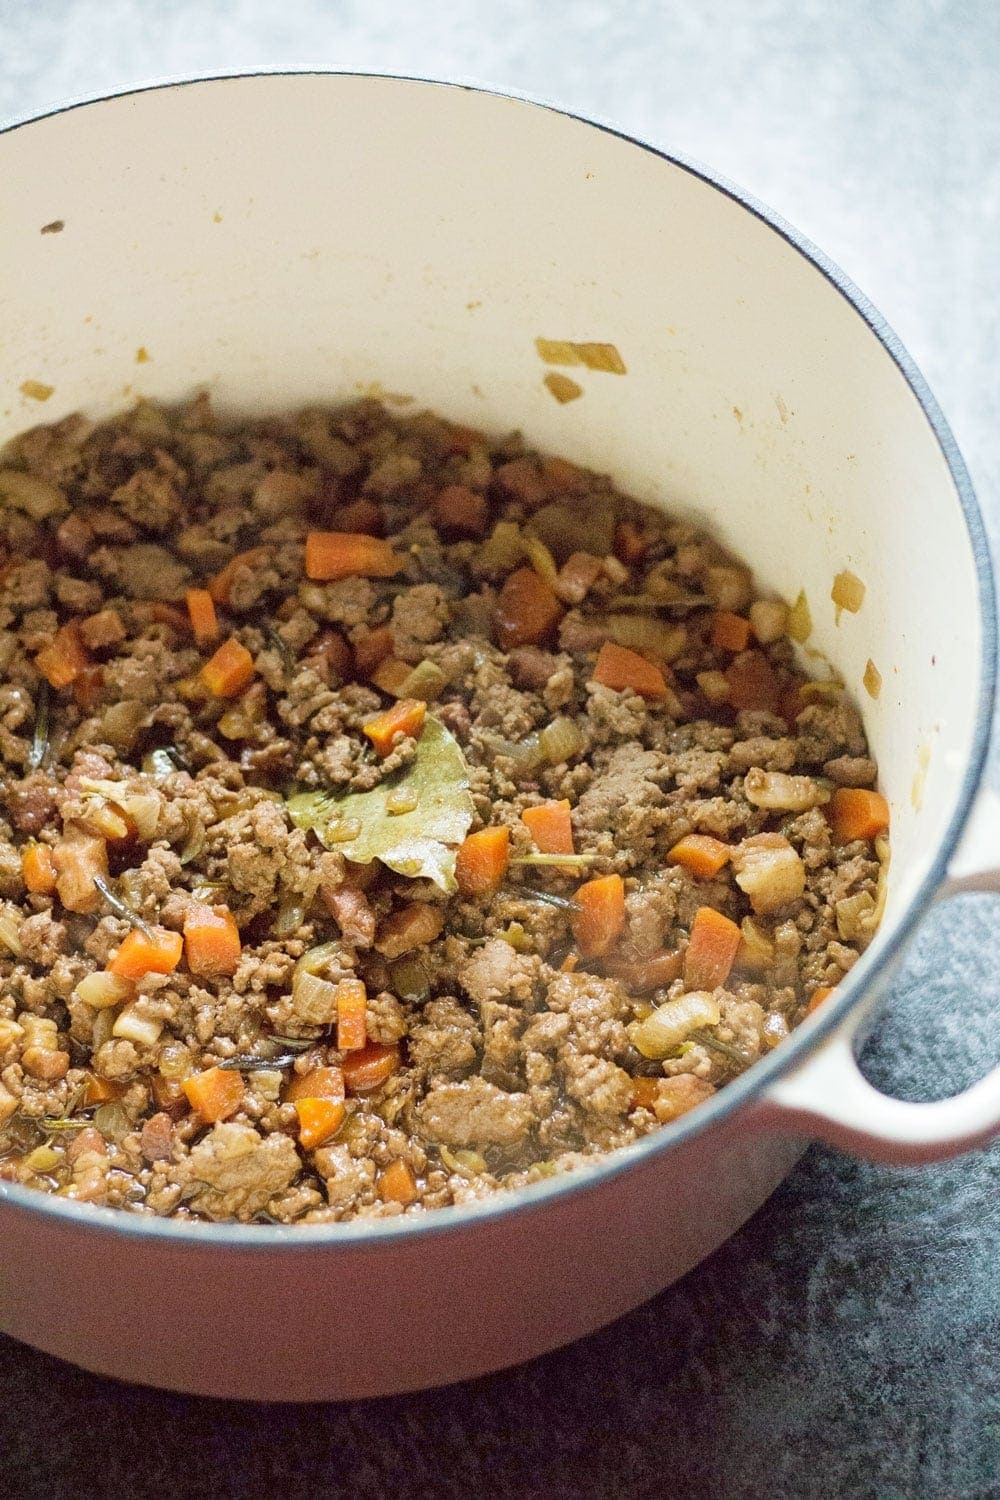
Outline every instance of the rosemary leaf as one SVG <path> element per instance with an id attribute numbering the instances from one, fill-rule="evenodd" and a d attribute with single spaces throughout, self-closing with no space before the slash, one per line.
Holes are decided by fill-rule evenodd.
<path id="1" fill-rule="evenodd" d="M 38 693 L 32 746 L 28 762 L 29 769 L 34 770 L 39 768 L 43 763 L 49 747 L 49 719 L 50 697 L 48 681 L 43 678 L 40 683 Z"/>
<path id="2" fill-rule="evenodd" d="M 138 930 L 151 942 L 155 942 L 155 937 L 150 925 L 130 907 L 113 893 L 105 879 L 100 876 L 94 876 L 93 883 L 112 910 L 134 928 Z"/>

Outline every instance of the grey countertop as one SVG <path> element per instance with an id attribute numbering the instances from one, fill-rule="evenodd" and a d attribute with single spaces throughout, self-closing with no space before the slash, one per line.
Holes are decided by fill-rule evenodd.
<path id="1" fill-rule="evenodd" d="M 788 1500 L 985 1500 L 1000 1493 L 1000 1203 L 997 1150 L 914 1173 L 864 1165 L 816 1147 L 748 1227 L 682 1283 L 599 1335 L 514 1372 L 436 1393 L 337 1407 L 266 1408 L 180 1398 L 103 1382 L 0 1338 L 0 1489 L 21 1496 L 327 1496 L 698 1497 Z M 277 65 L 371 69 L 479 79 L 558 101 L 711 165 L 773 206 L 837 260 L 885 314 L 928 377 L 965 453 L 995 547 L 1000 530 L 1000 9 L 995 0 L 705 0 L 689 5 L 613 0 L 452 0 L 448 6 L 380 0 L 170 0 L 6 0 L 0 11 L 0 119 L 155 77 Z M 873 1081 L 904 1098 L 938 1098 L 969 1083 L 1000 1056 L 1000 987 L 992 906 L 980 896 L 932 913 L 913 949 L 864 1062 Z"/>

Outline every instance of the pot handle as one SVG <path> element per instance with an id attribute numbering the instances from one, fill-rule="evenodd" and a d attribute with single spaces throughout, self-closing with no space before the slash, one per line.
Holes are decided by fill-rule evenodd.
<path id="1" fill-rule="evenodd" d="M 926 1163 L 955 1156 L 987 1141 L 1000 1130 L 1000 1066 L 965 1091 L 949 1099 L 928 1103 L 901 1101 L 882 1094 L 865 1079 L 856 1061 L 853 1042 L 860 1016 L 850 1029 L 838 1032 L 804 1063 L 772 1084 L 763 1097 L 765 1123 L 793 1127 L 868 1160 L 897 1165 Z M 1000 796 L 985 788 L 979 794 L 970 825 L 950 865 L 938 898 L 971 891 L 1000 892 Z"/>

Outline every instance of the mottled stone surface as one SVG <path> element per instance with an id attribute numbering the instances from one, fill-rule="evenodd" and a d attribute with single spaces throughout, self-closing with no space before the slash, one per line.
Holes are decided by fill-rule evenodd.
<path id="1" fill-rule="evenodd" d="M 115 1386 L 0 1339 L 0 1490 L 22 1498 L 315 1496 L 710 1497 L 714 1500 L 986 1500 L 1000 1493 L 1000 1176 L 997 1150 L 916 1173 L 864 1166 L 816 1148 L 757 1217 L 706 1264 L 648 1306 L 587 1341 L 514 1372 L 432 1394 L 333 1408 L 267 1408 L 192 1400 Z M 152 77 L 268 65 L 352 67 L 478 78 L 545 96 L 706 162 L 761 196 L 829 252 L 881 308 L 925 371 L 965 451 L 994 540 L 1000 531 L 1000 101 L 1000 8 L 991 0 L 704 1 L 688 6 L 607 0 L 453 0 L 448 6 L 378 0 L 142 4 L 140 0 L 9 0 L 0 10 L 0 117 Z M 908 1098 L 938 1098 L 973 1080 L 1000 1052 L 995 905 L 971 897 L 928 920 L 867 1053 L 866 1068 L 878 1085 Z"/>

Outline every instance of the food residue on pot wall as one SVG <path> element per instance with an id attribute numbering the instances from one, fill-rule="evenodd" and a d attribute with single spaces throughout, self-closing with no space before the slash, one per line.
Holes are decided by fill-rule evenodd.
<path id="1" fill-rule="evenodd" d="M 559 365 L 582 365 L 593 370 L 622 375 L 628 373 L 620 352 L 614 344 L 597 342 L 579 342 L 547 339 L 540 336 L 534 340 L 539 356 L 545 363 Z"/>
<path id="2" fill-rule="evenodd" d="M 861 608 L 866 594 L 866 584 L 850 570 L 844 570 L 836 574 L 831 589 L 831 598 L 836 607 L 835 622 L 838 626 L 842 612 L 857 613 Z"/>
<path id="3" fill-rule="evenodd" d="M 877 700 L 880 694 L 882 685 L 882 677 L 873 661 L 868 658 L 863 676 L 863 684 L 868 694 L 873 700 Z"/>
<path id="4" fill-rule="evenodd" d="M 56 219 L 42 226 L 40 230 L 40 234 L 56 234 L 61 232 L 65 227 L 65 221 L 61 219 Z"/>
<path id="5" fill-rule="evenodd" d="M 569 377 L 551 371 L 544 378 L 543 383 L 559 403 L 564 404 L 578 398 L 584 394 L 583 389 L 576 381 Z"/>
<path id="6" fill-rule="evenodd" d="M 32 379 L 23 381 L 19 388 L 20 393 L 27 398 L 43 402 L 48 400 L 54 392 L 54 386 Z"/>
<path id="7" fill-rule="evenodd" d="M 912 781 L 910 799 L 914 810 L 919 812 L 922 808 L 925 787 L 930 762 L 931 750 L 930 743 L 926 741 L 919 746 L 917 754 L 917 768 Z"/>

